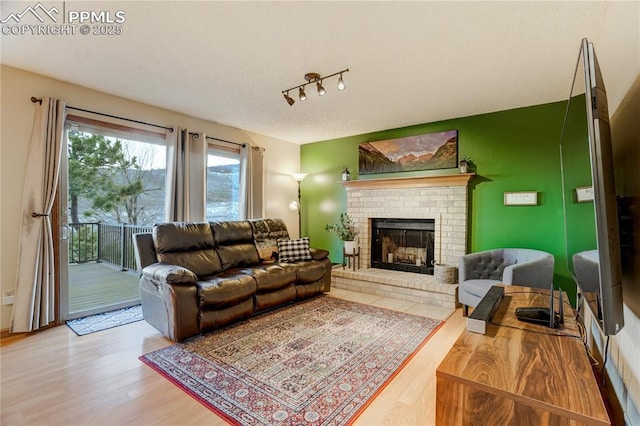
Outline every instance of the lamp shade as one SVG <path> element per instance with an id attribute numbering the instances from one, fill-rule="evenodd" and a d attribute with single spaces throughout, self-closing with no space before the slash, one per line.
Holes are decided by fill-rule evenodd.
<path id="1" fill-rule="evenodd" d="M 296 182 L 302 182 L 308 174 L 309 173 L 305 173 L 297 172 L 299 173 L 294 173 L 291 175 Z"/>

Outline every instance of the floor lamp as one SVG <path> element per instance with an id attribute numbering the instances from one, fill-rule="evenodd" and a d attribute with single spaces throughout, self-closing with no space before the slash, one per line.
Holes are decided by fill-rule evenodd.
<path id="1" fill-rule="evenodd" d="M 298 215 L 299 235 L 300 239 L 302 235 L 301 220 L 301 183 L 309 173 L 293 173 L 292 175 L 293 179 L 297 182 L 298 189 L 297 208 Z M 291 202 L 290 207 L 295 203 L 296 202 Z"/>

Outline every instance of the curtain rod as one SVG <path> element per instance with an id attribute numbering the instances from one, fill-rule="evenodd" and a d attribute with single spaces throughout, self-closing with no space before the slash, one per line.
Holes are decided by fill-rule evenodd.
<path id="1" fill-rule="evenodd" d="M 122 120 L 131 122 L 150 126 L 164 129 L 173 132 L 173 128 L 155 124 L 137 120 L 127 118 L 108 114 L 94 111 L 70 106 L 65 107 L 68 109 L 90 113 L 103 116 Z M 42 98 L 31 97 L 31 102 L 42 104 Z"/>
<path id="2" fill-rule="evenodd" d="M 246 145 L 247 144 L 234 142 L 218 138 L 207 136 L 205 137 L 207 138 L 205 139 L 218 141 L 235 145 L 239 146 L 244 148 Z M 199 137 L 199 134 L 194 132 L 190 132 L 190 134 L 195 136 L 196 138 Z"/>
<path id="3" fill-rule="evenodd" d="M 173 132 L 173 128 L 155 124 L 112 115 L 71 106 L 67 106 L 67 108 L 79 111 L 86 112 L 99 115 L 122 120 L 164 129 Z M 243 147 L 247 145 L 243 143 L 238 143 L 226 140 L 208 136 L 206 136 L 206 139 L 219 141 L 232 144 Z M 31 102 L 42 104 L 42 99 L 31 96 Z M 197 133 L 190 133 L 192 134 L 197 136 Z"/>

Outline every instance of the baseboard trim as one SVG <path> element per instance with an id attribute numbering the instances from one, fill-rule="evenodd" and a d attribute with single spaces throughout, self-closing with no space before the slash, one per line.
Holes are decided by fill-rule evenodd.
<path id="1" fill-rule="evenodd" d="M 0 329 L 0 341 L 5 341 L 9 339 L 15 340 L 16 339 L 25 337 L 30 333 L 10 333 L 8 328 L 4 329 Z"/>

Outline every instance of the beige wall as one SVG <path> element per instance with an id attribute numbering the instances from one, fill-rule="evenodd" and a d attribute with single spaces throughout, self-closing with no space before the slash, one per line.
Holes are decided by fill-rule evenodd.
<path id="1" fill-rule="evenodd" d="M 107 94 L 3 65 L 0 70 L 1 103 L 0 108 L 0 165 L 0 213 L 1 233 L 0 252 L 1 288 L 3 292 L 15 288 L 22 187 L 25 178 L 30 134 L 34 113 L 34 104 L 29 100 L 31 96 L 41 97 L 46 96 L 67 100 L 68 105 L 167 126 L 176 125 L 195 131 L 202 131 L 211 136 L 238 142 L 247 141 L 265 148 L 265 216 L 284 218 L 292 236 L 298 234 L 297 215 L 288 208 L 288 204 L 297 197 L 297 186 L 289 174 L 299 170 L 300 149 L 298 145 L 170 111 Z M 0 329 L 8 329 L 12 307 L 2 305 L 1 310 Z"/>

